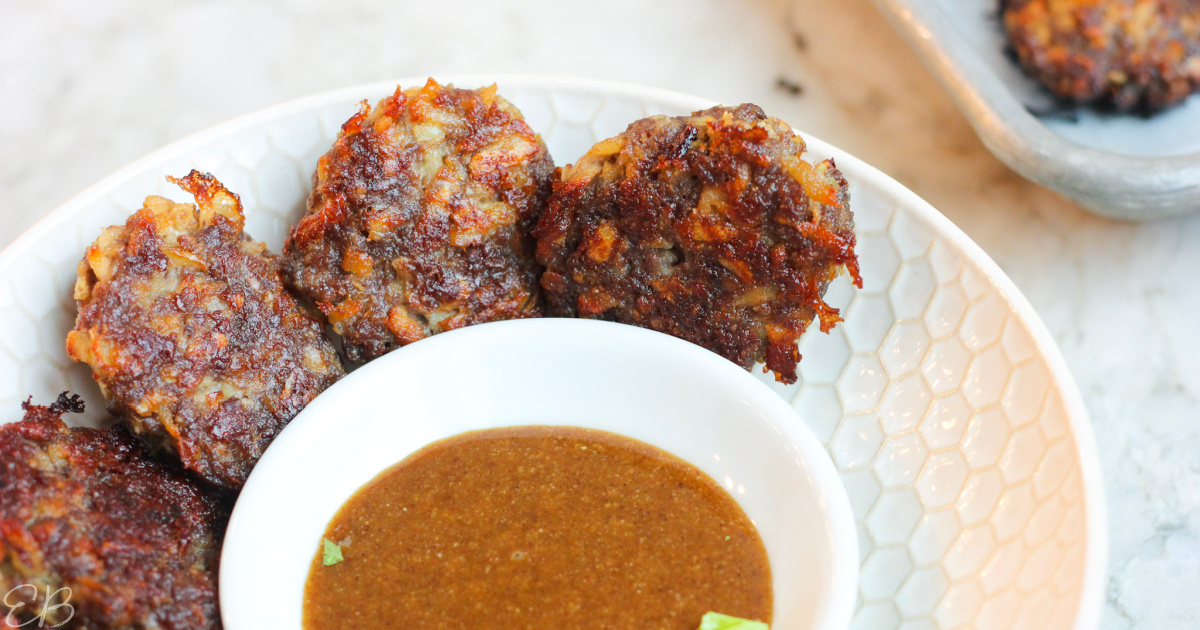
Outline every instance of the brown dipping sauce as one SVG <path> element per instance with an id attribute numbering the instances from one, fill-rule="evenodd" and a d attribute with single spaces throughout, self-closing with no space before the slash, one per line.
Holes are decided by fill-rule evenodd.
<path id="1" fill-rule="evenodd" d="M 321 549 L 313 559 L 304 592 L 303 626 L 305 630 L 353 628 L 606 628 L 695 630 L 708 610 L 770 623 L 772 612 L 772 586 L 767 554 L 756 529 L 731 496 L 697 468 L 653 446 L 608 432 L 578 428 L 530 426 L 468 432 L 424 447 L 359 489 L 331 520 L 324 537 L 340 544 L 344 561 L 324 567 Z"/>

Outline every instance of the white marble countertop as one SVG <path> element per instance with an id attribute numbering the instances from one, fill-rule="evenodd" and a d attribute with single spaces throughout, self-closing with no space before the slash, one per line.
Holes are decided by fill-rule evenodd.
<path id="1" fill-rule="evenodd" d="M 1200 628 L 1200 306 L 1200 217 L 1140 226 L 1100 219 L 1009 171 L 984 149 L 953 105 L 867 0 L 677 0 L 605 2 L 463 0 L 456 2 L 239 2 L 11 0 L 0 4 L 0 243 L 4 246 L 49 211 L 102 177 L 168 142 L 238 115 L 300 96 L 364 82 L 435 73 L 508 72 L 602 78 L 666 88 L 728 102 L 750 101 L 882 169 L 931 202 L 984 248 L 1015 281 L 1053 332 L 1088 403 L 1103 465 L 1110 513 L 1110 574 L 1102 628 Z"/>

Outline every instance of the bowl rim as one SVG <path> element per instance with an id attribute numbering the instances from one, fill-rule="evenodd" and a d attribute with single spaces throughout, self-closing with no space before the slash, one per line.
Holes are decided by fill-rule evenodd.
<path id="1" fill-rule="evenodd" d="M 810 480 L 816 502 L 825 506 L 822 515 L 830 534 L 825 546 L 830 549 L 831 579 L 824 613 L 813 626 L 814 630 L 840 630 L 849 626 L 854 613 L 859 571 L 858 531 L 847 491 L 836 468 L 821 442 L 790 405 L 747 370 L 707 349 L 667 334 L 626 324 L 597 320 L 549 317 L 508 320 L 470 326 L 435 335 L 397 349 L 366 364 L 331 386 L 290 422 L 268 448 L 251 473 L 233 509 L 222 547 L 218 583 L 236 585 L 248 579 L 241 565 L 248 555 L 247 541 L 239 540 L 249 505 L 278 488 L 271 483 L 287 473 L 289 449 L 305 447 L 305 433 L 325 431 L 338 415 L 340 400 L 409 365 L 420 365 L 449 351 L 481 347 L 501 337 L 506 345 L 533 337 L 549 339 L 568 347 L 575 343 L 584 352 L 604 352 L 603 348 L 636 349 L 626 353 L 631 364 L 649 354 L 671 358 L 672 363 L 685 366 L 687 371 L 720 382 L 725 395 L 761 413 L 761 421 L 774 430 L 770 433 L 795 448 L 795 453 L 805 464 L 802 474 Z M 218 590 L 223 623 L 230 628 L 247 622 L 231 616 L 248 607 L 239 588 Z M 659 445 L 654 445 L 696 466 L 700 464 Z M 436 378 L 456 378 L 448 373 Z M 389 464 L 375 472 L 379 474 L 393 464 Z M 728 495 L 740 503 L 735 493 Z"/>
<path id="2" fill-rule="evenodd" d="M 1049 370 L 1052 383 L 1060 394 L 1079 458 L 1084 497 L 1086 543 L 1083 582 L 1075 629 L 1089 630 L 1097 626 L 1104 598 L 1108 552 L 1107 510 L 1100 461 L 1086 406 L 1054 338 L 1022 292 L 994 261 L 959 228 L 922 198 L 869 164 L 807 132 L 801 132 L 811 152 L 834 156 L 842 171 L 849 170 L 880 189 L 901 210 L 924 222 L 933 234 L 945 240 L 949 246 L 980 269 L 1028 329 Z M 389 93 L 398 85 L 424 83 L 428 76 L 384 80 L 331 90 L 291 100 L 246 114 L 186 136 L 152 152 L 92 184 L 35 223 L 0 252 L 0 275 L 6 272 L 51 231 L 62 229 L 81 209 L 105 197 L 131 177 L 186 154 L 217 139 L 290 114 L 342 102 L 355 103 L 365 96 Z M 435 74 L 431 76 L 444 83 L 489 85 L 494 82 L 509 86 L 559 90 L 565 89 L 663 102 L 685 109 L 700 109 L 714 105 L 714 101 L 673 91 L 608 80 L 529 74 Z"/>

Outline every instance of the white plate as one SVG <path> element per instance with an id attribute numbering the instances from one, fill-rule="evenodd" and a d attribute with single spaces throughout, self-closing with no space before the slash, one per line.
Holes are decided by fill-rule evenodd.
<path id="1" fill-rule="evenodd" d="M 1134 115 L 1105 115 L 1080 107 L 1077 120 L 1033 116 L 1029 110 L 1044 111 L 1053 108 L 1053 100 L 1004 53 L 1006 42 L 998 16 L 999 0 L 873 0 L 880 10 L 891 19 L 952 96 L 986 146 L 1005 163 L 1025 177 L 1076 199 L 1084 206 L 1100 214 L 1134 220 L 1156 219 L 1200 211 L 1200 96 L 1194 95 L 1180 106 L 1147 119 Z"/>
<path id="2" fill-rule="evenodd" d="M 812 158 L 834 157 L 850 183 L 865 287 L 858 292 L 842 277 L 831 286 L 828 298 L 847 320 L 827 336 L 813 331 L 801 340 L 801 382 L 778 389 L 827 447 L 846 484 L 858 524 L 862 560 L 856 628 L 949 627 L 1088 629 L 1096 626 L 1104 581 L 1107 534 L 1099 462 L 1082 400 L 1049 333 L 1014 285 L 974 243 L 929 205 L 891 179 L 853 157 L 806 134 Z M 124 221 L 148 193 L 188 200 L 162 178 L 196 168 L 212 172 L 242 197 L 247 210 L 247 231 L 278 251 L 288 227 L 301 213 L 314 165 L 361 99 L 375 100 L 393 91 L 396 81 L 346 89 L 285 104 L 221 125 L 160 150 L 105 179 L 55 211 L 0 255 L 0 405 L 14 411 L 27 395 L 44 402 L 66 388 L 84 394 L 92 421 L 102 418 L 102 401 L 86 367 L 70 363 L 63 346 L 75 313 L 71 295 L 77 260 L 102 227 Z M 619 132 L 632 120 L 653 113 L 682 113 L 712 105 L 706 100 L 652 89 L 595 81 L 512 76 L 443 78 L 468 88 L 498 81 L 500 92 L 521 108 L 559 163 L 571 162 L 597 140 Z M 424 79 L 404 79 L 405 87 Z"/>
<path id="3" fill-rule="evenodd" d="M 790 406 L 736 365 L 700 347 L 660 333 L 609 322 L 548 318 L 491 323 L 442 334 L 378 358 L 324 392 L 279 435 L 252 473 L 239 498 L 224 543 L 220 574 L 222 616 L 226 630 L 300 629 L 306 576 L 327 524 L 352 493 L 386 469 L 428 443 L 467 431 L 528 424 L 569 425 L 610 431 L 649 443 L 685 459 L 725 486 L 755 524 L 769 555 L 775 598 L 773 627 L 779 630 L 843 630 L 854 611 L 858 559 L 854 518 L 838 473 L 818 440 L 797 418 Z"/>

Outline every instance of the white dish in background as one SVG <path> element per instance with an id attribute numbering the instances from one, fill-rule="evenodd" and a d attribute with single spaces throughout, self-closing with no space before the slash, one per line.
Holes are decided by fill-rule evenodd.
<path id="1" fill-rule="evenodd" d="M 1037 117 L 1029 111 L 1054 111 L 1054 99 L 1005 54 L 1007 42 L 999 18 L 1000 0 L 873 0 L 877 7 L 890 18 L 947 90 L 989 150 L 1024 177 L 1071 197 L 1094 212 L 1122 219 L 1151 220 L 1200 211 L 1200 96 L 1194 95 L 1180 106 L 1151 117 L 1099 113 L 1086 107 L 1078 109 L 1075 121 L 1056 115 Z"/>
<path id="2" fill-rule="evenodd" d="M 790 406 L 742 369 L 705 349 L 663 334 L 615 323 L 567 319 L 538 319 L 492 323 L 441 334 L 376 359 L 321 394 L 277 437 L 252 473 L 239 498 L 225 539 L 220 574 L 222 617 L 227 630 L 300 629 L 305 579 L 326 527 L 342 504 L 362 485 L 428 443 L 467 431 L 517 425 L 567 425 L 611 431 L 657 446 L 697 466 L 729 491 L 756 525 L 770 559 L 775 597 L 774 629 L 781 630 L 843 630 L 850 623 L 856 593 L 857 549 L 854 521 L 844 487 L 822 445 L 796 417 Z"/>
<path id="3" fill-rule="evenodd" d="M 850 184 L 865 288 L 854 291 L 844 276 L 833 283 L 827 298 L 846 318 L 828 336 L 812 330 L 801 341 L 800 383 L 783 388 L 761 375 L 798 413 L 827 448 L 847 488 L 858 529 L 861 561 L 855 628 L 941 627 L 1090 629 L 1096 626 L 1104 587 L 1107 538 L 1102 479 L 1091 430 L 1081 398 L 1048 331 L 1013 284 L 977 246 L 932 207 L 878 170 L 805 133 L 811 159 L 834 158 Z M 13 419 L 26 396 L 48 402 L 65 388 L 85 395 L 91 423 L 103 419 L 103 401 L 86 367 L 68 360 L 63 343 L 76 315 L 72 295 L 77 260 L 102 227 L 123 222 L 149 193 L 191 201 L 162 178 L 195 168 L 211 172 L 241 196 L 247 210 L 246 230 L 278 252 L 288 228 L 303 211 L 313 169 L 359 101 L 391 94 L 395 81 L 340 90 L 277 106 L 199 133 L 152 154 L 91 187 L 40 222 L 0 255 L 0 405 Z M 657 113 L 679 114 L 713 105 L 707 100 L 653 89 L 599 81 L 513 76 L 441 77 L 467 88 L 498 82 L 500 93 L 520 107 L 560 164 L 573 161 L 595 142 L 618 132 L 634 119 Z M 415 77 L 399 81 L 406 86 L 425 82 Z"/>

